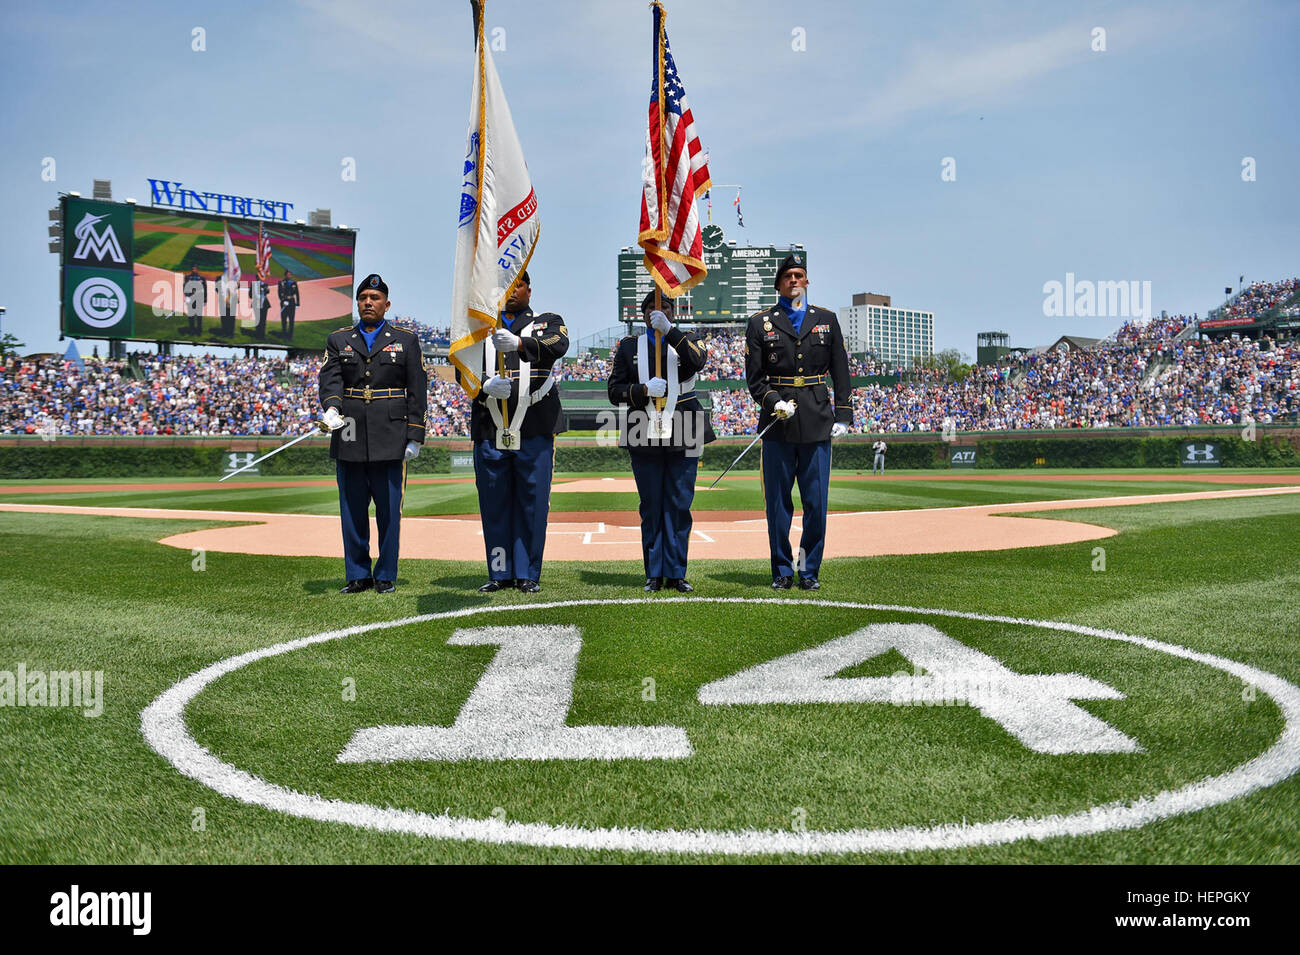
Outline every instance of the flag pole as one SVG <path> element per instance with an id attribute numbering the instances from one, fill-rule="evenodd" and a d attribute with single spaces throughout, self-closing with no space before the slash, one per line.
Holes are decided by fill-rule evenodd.
<path id="1" fill-rule="evenodd" d="M 483 20 L 484 4 L 483 0 L 470 0 L 472 16 L 474 41 L 481 70 L 484 53 L 480 48 L 483 38 Z M 508 398 L 500 400 L 503 428 L 508 430 L 510 421 Z M 497 373 L 500 377 L 508 378 L 508 373 L 503 352 L 497 351 Z M 495 320 L 495 328 L 500 329 L 505 327 L 498 310 Z M 483 89 L 482 82 L 479 89 Z M 486 95 L 485 91 L 480 95 Z M 480 144 L 481 150 L 484 144 Z"/>
<path id="2" fill-rule="evenodd" d="M 661 336 L 657 336 L 655 351 L 655 377 L 663 378 L 663 358 L 660 348 Z M 662 309 L 661 289 L 648 264 L 647 269 L 654 286 L 654 308 L 657 312 Z M 654 398 L 653 405 L 661 414 L 666 404 L 666 398 Z M 657 58 L 661 56 L 661 46 L 662 38 L 657 35 L 655 46 Z M 662 165 L 660 171 L 660 179 L 664 175 L 666 168 L 666 158 L 661 147 Z M 659 111 L 659 122 L 661 142 L 662 142 L 663 113 L 662 106 Z M 662 4 L 656 0 L 650 4 L 652 8 L 657 7 L 662 11 Z M 660 102 L 662 103 L 663 91 L 661 87 L 660 92 Z M 655 68 L 660 69 L 657 62 Z M 660 28 L 662 31 L 662 19 Z"/>

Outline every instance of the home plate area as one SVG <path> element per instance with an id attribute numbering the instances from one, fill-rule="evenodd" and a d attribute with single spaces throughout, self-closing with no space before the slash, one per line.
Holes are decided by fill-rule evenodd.
<path id="1" fill-rule="evenodd" d="M 825 557 L 843 557 L 983 551 L 1076 543 L 1114 536 L 1113 529 L 1085 522 L 1014 516 L 1018 513 L 1300 493 L 1300 487 L 1275 487 L 870 512 L 832 512 L 828 518 Z M 160 542 L 177 548 L 266 555 L 342 557 L 342 547 L 337 516 L 250 512 L 31 504 L 0 504 L 0 510 L 171 519 L 250 522 L 239 526 L 204 529 L 168 536 Z M 547 560 L 641 560 L 639 520 L 635 511 L 597 512 L 553 512 L 548 523 Z M 767 558 L 767 524 L 761 512 L 698 511 L 693 524 L 691 559 Z M 406 517 L 401 524 L 401 554 L 404 559 L 474 559 L 483 553 L 482 530 L 478 514 L 443 517 Z M 791 532 L 796 543 L 801 529 L 796 517 Z M 372 540 L 379 539 L 372 520 Z"/>

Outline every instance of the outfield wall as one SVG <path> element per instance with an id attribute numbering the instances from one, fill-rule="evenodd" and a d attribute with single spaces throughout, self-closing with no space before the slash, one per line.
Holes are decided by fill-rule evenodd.
<path id="1" fill-rule="evenodd" d="M 888 468 L 949 470 L 957 451 L 974 452 L 972 468 L 1180 468 L 1187 441 L 1214 442 L 1216 463 L 1228 467 L 1300 467 L 1300 428 L 1256 425 L 1254 440 L 1244 439 L 1240 426 L 1188 429 L 1108 429 L 1106 433 L 1076 430 L 1056 431 L 956 433 L 949 442 L 934 433 L 852 436 L 835 442 L 834 467 L 844 470 L 870 470 L 873 456 L 871 445 L 879 436 L 889 442 Z M 229 467 L 230 454 L 266 453 L 284 442 L 276 437 L 200 436 L 102 436 L 41 438 L 41 436 L 0 436 L 0 479 L 219 476 Z M 629 470 L 628 453 L 621 448 L 600 446 L 595 439 L 558 437 L 556 444 L 557 472 L 624 472 Z M 334 467 L 328 456 L 328 439 L 309 439 L 258 466 L 262 475 L 277 476 L 332 473 Z M 470 447 L 468 439 L 431 439 L 409 469 L 413 473 L 462 473 Z M 727 437 L 705 447 L 701 467 L 722 470 L 753 438 Z M 753 451 L 738 464 L 738 470 L 756 471 L 760 456 Z"/>

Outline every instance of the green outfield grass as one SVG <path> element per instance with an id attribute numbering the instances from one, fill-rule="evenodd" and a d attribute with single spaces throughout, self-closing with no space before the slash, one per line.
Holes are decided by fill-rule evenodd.
<path id="1" fill-rule="evenodd" d="M 801 812 L 810 832 L 1068 814 L 1181 787 L 1228 770 L 1272 746 L 1283 727 L 1278 705 L 1219 670 L 1138 647 L 1028 626 L 816 606 L 838 600 L 1063 621 L 1129 633 L 1221 656 L 1300 682 L 1300 639 L 1294 600 L 1300 581 L 1300 497 L 1286 496 L 1054 511 L 1044 517 L 1104 524 L 1121 532 L 1102 542 L 986 553 L 831 560 L 822 569 L 823 590 L 792 605 L 722 605 L 656 596 L 632 606 L 583 606 L 432 621 L 371 632 L 265 659 L 216 680 L 186 711 L 190 731 L 213 755 L 280 786 L 352 802 L 468 817 L 575 826 L 789 830 Z M 541 596 L 478 595 L 482 563 L 403 560 L 396 595 L 342 597 L 339 560 L 207 554 L 199 571 L 190 552 L 161 546 L 156 539 L 210 523 L 0 512 L 1 612 L 0 670 L 103 670 L 105 705 L 98 719 L 64 708 L 0 708 L 0 862 L 487 862 L 692 861 L 702 856 L 537 848 L 438 840 L 299 819 L 229 799 L 182 775 L 143 741 L 139 714 L 157 695 L 193 672 L 232 655 L 327 630 L 450 610 L 573 600 L 642 598 L 637 562 L 547 563 Z M 841 704 L 700 705 L 695 695 L 703 684 L 874 623 L 926 623 L 1019 673 L 1081 673 L 1125 694 L 1075 704 L 1141 743 L 1143 753 L 1049 755 L 1032 751 L 974 708 Z M 388 724 L 450 725 L 497 653 L 493 646 L 448 646 L 458 626 L 574 625 L 583 631 L 568 725 L 668 725 L 686 729 L 695 755 L 679 760 L 338 763 L 335 758 L 358 728 Z M 1300 863 L 1300 782 L 1295 778 L 1212 808 L 1130 830 L 980 848 L 851 856 L 850 861 L 1024 863 Z M 1061 481 L 962 483 L 833 488 L 839 506 L 936 506 L 942 504 L 1193 490 L 1194 486 Z M 769 598 L 767 559 L 695 562 L 690 573 L 699 597 Z M 333 489 L 231 491 L 230 508 L 325 511 L 337 506 Z M 473 510 L 473 485 L 427 485 L 422 507 Z M 216 508 L 201 492 L 178 491 L 94 502 Z M 895 650 L 841 672 L 840 677 L 887 676 L 909 666 Z M 730 493 L 746 508 L 761 506 L 756 481 Z M 1095 570 L 1097 544 L 1105 547 L 1105 570 Z M 343 699 L 346 680 L 354 680 L 356 700 Z"/>
<path id="2" fill-rule="evenodd" d="M 944 474 L 931 471 L 898 472 L 924 480 L 831 480 L 830 507 L 836 511 L 889 510 L 1172 493 L 1277 485 L 1279 475 L 1298 473 L 1293 469 L 1242 471 L 1253 479 L 1249 483 L 1231 486 L 1203 481 L 1131 481 L 1119 476 L 1104 481 L 1072 479 L 1068 471 L 1047 480 L 1024 479 L 1024 472 L 996 472 L 1022 478 L 1018 480 L 946 479 Z M 199 483 L 199 479 L 167 479 L 162 483 L 183 485 L 174 490 L 65 492 L 47 495 L 4 493 L 7 485 L 39 482 L 0 482 L 0 503 L 55 503 L 94 506 L 141 507 L 321 514 L 337 513 L 338 498 L 332 474 L 278 479 L 328 482 L 324 487 L 261 487 L 275 478 L 255 479 L 239 487 L 186 489 L 183 484 Z M 422 484 L 418 476 L 409 484 L 403 513 L 411 517 L 478 513 L 478 498 L 472 478 L 452 484 L 440 476 L 442 483 Z M 639 498 L 633 492 L 564 492 L 562 483 L 576 478 L 632 477 L 604 472 L 590 475 L 560 474 L 551 496 L 551 510 L 557 513 L 592 511 L 637 511 Z M 764 510 L 761 483 L 753 476 L 727 476 L 715 489 L 696 492 L 694 511 Z M 141 483 L 140 479 L 103 481 L 46 481 L 53 485 Z M 701 472 L 698 483 L 706 488 L 718 472 Z"/>

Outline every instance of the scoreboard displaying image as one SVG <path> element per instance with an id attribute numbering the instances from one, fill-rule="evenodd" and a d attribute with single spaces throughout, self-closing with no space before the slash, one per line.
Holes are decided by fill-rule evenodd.
<path id="1" fill-rule="evenodd" d="M 720 226 L 709 223 L 703 230 L 704 258 L 708 273 L 705 279 L 676 300 L 678 314 L 683 320 L 699 323 L 734 324 L 743 323 L 751 314 L 773 303 L 776 298 L 773 284 L 779 263 L 793 251 L 803 251 L 803 245 L 742 247 L 728 243 Z M 653 288 L 653 283 L 643 263 L 643 254 L 638 246 L 618 253 L 618 305 L 620 322 L 641 322 L 640 303 Z"/>
<path id="2" fill-rule="evenodd" d="M 61 332 L 68 337 L 323 350 L 328 333 L 351 320 L 355 230 L 318 227 L 66 196 L 60 199 L 63 226 Z"/>

